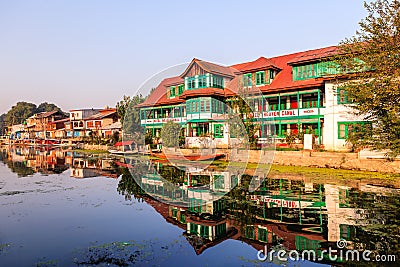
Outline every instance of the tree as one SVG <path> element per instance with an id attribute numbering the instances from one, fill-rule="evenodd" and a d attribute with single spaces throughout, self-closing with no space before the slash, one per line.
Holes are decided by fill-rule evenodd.
<path id="1" fill-rule="evenodd" d="M 228 103 L 230 107 L 233 111 L 229 116 L 229 123 L 230 135 L 234 137 L 244 137 L 244 140 L 248 141 L 248 144 L 243 144 L 246 146 L 248 145 L 250 149 L 256 148 L 257 142 L 257 138 L 256 134 L 259 130 L 259 126 L 256 122 L 253 115 L 253 111 L 251 107 L 252 101 L 251 99 L 258 95 L 257 92 L 252 92 L 251 89 L 243 87 L 242 85 L 239 85 L 237 95 L 231 98 Z"/>
<path id="2" fill-rule="evenodd" d="M 6 124 L 10 126 L 12 125 L 19 124 L 23 123 L 27 118 L 33 115 L 36 111 L 36 105 L 32 103 L 22 102 L 18 102 L 17 104 L 10 109 L 7 113 L 5 117 Z"/>
<path id="3" fill-rule="evenodd" d="M 141 94 L 132 97 L 128 96 L 124 96 L 122 100 L 118 102 L 116 106 L 117 112 L 120 117 L 124 136 L 129 139 L 132 139 L 136 141 L 141 144 L 144 144 L 144 129 L 141 125 L 140 116 L 140 108 L 136 107 L 139 104 L 143 102 L 145 99 Z"/>
<path id="4" fill-rule="evenodd" d="M 163 125 L 161 132 L 161 136 L 163 144 L 166 147 L 178 147 L 179 145 L 179 135 L 181 130 L 181 126 L 173 121 L 169 121 Z"/>
<path id="5" fill-rule="evenodd" d="M 5 118 L 6 114 L 2 114 L 1 116 L 0 114 L 0 136 L 4 134 L 5 126 Z"/>
<path id="6" fill-rule="evenodd" d="M 367 17 L 359 23 L 360 28 L 353 37 L 346 39 L 340 43 L 338 56 L 333 59 L 343 72 L 337 76 L 339 87 L 347 92 L 347 98 L 353 102 L 352 106 L 357 114 L 372 122 L 373 127 L 364 128 L 361 136 L 357 136 L 359 140 L 354 140 L 354 134 L 351 141 L 357 145 L 367 145 L 375 149 L 391 149 L 390 156 L 395 156 L 400 154 L 400 50 L 400 0 L 379 0 L 363 4 L 368 13 Z"/>
<path id="7" fill-rule="evenodd" d="M 36 110 L 36 113 L 45 112 L 55 111 L 56 110 L 62 112 L 61 108 L 60 108 L 56 105 L 52 103 L 42 102 L 44 103 L 39 104 L 39 105 Z"/>

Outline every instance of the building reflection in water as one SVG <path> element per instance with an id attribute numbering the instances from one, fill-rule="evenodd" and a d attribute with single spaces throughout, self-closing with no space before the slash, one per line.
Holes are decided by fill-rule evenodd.
<path id="1" fill-rule="evenodd" d="M 258 250 L 262 250 L 266 244 L 270 246 L 282 245 L 286 250 L 314 250 L 318 256 L 329 247 L 336 249 L 336 241 L 343 239 L 347 240 L 347 249 L 367 249 L 384 254 L 399 254 L 398 239 L 400 224 L 400 214 L 398 209 L 400 202 L 400 190 L 366 183 L 356 180 L 344 184 L 336 183 L 317 183 L 308 178 L 301 177 L 283 178 L 279 177 L 259 179 L 260 187 L 255 191 L 248 190 L 255 175 L 247 174 L 238 175 L 235 171 L 219 170 L 215 168 L 204 169 L 193 166 L 177 168 L 160 162 L 156 162 L 141 168 L 140 173 L 134 177 L 132 185 L 140 188 L 133 191 L 157 210 L 168 222 L 183 228 L 183 234 L 194 249 L 197 254 L 228 239 L 240 240 L 249 244 Z M 141 163 L 129 161 L 128 166 L 137 170 Z M 119 188 L 119 192 L 124 194 L 124 188 Z M 397 229 L 395 234 L 391 229 Z"/>
<path id="2" fill-rule="evenodd" d="M 133 197 L 148 203 L 170 223 L 180 227 L 184 236 L 194 249 L 197 254 L 228 239 L 240 240 L 259 250 L 264 249 L 264 245 L 273 246 L 281 245 L 288 250 L 314 250 L 318 254 L 329 247 L 335 248 L 335 242 L 341 239 L 347 240 L 348 249 L 367 249 L 384 254 L 393 254 L 399 256 L 400 249 L 398 245 L 400 224 L 400 190 L 374 182 L 361 180 L 319 182 L 310 178 L 292 176 L 266 177 L 249 169 L 241 174 L 235 169 L 224 170 L 215 166 L 188 165 L 178 168 L 162 162 L 141 161 L 140 157 L 134 158 L 111 158 L 106 155 L 83 155 L 72 151 L 9 147 L 1 149 L 0 158 L 11 170 L 21 176 L 27 176 L 38 172 L 45 175 L 62 173 L 69 170 L 72 178 L 83 178 L 100 176 L 114 178 L 119 178 L 117 191 L 128 200 Z"/>

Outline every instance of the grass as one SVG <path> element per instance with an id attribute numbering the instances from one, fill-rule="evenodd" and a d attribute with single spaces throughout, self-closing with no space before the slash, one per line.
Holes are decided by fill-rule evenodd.
<path id="1" fill-rule="evenodd" d="M 228 162 L 219 160 L 215 160 L 212 165 L 219 167 L 224 168 L 228 166 L 237 167 L 245 167 L 250 170 L 254 170 L 258 168 L 270 168 L 269 176 L 284 175 L 294 175 L 313 178 L 323 179 L 327 178 L 346 179 L 379 179 L 392 180 L 394 181 L 400 178 L 400 174 L 376 172 L 365 171 L 323 168 L 310 167 L 296 166 L 272 165 L 265 164 L 249 163 L 233 162 Z"/>
<path id="2" fill-rule="evenodd" d="M 104 150 L 94 150 L 78 149 L 74 149 L 74 152 L 82 153 L 87 154 L 100 154 L 109 153 L 108 151 Z"/>

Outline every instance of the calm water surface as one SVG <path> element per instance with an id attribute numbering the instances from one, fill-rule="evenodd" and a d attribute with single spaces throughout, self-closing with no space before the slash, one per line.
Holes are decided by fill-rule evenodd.
<path id="1" fill-rule="evenodd" d="M 113 158 L 96 155 L 82 155 L 68 151 L 20 148 L 2 148 L 0 155 L 0 266 L 224 266 L 278 266 L 282 264 L 289 266 L 345 265 L 350 262 L 328 259 L 309 261 L 283 261 L 275 257 L 263 262 L 257 259 L 257 251 L 266 247 L 294 251 L 313 250 L 319 256 L 323 250 L 337 246 L 336 240 L 346 239 L 346 250 L 370 250 L 377 254 L 395 255 L 399 260 L 400 192 L 396 185 L 356 181 L 345 183 L 319 183 L 304 177 L 258 179 L 260 187 L 254 193 L 247 190 L 254 181 L 251 169 L 240 175 L 216 167 L 203 171 L 193 168 L 179 169 L 162 162 L 141 163 L 134 159 Z M 381 265 L 375 262 L 353 261 L 352 266 Z M 179 187 L 171 187 L 156 174 L 161 173 Z M 384 264 L 396 266 L 396 261 Z"/>

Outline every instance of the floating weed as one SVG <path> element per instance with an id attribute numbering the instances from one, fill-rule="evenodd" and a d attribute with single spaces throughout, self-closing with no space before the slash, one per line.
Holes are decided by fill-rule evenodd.
<path id="1" fill-rule="evenodd" d="M 52 260 L 47 260 L 47 262 L 45 258 L 41 258 L 43 259 L 38 259 L 40 260 L 36 263 L 36 267 L 54 267 L 59 266 L 57 262 L 58 261 Z"/>
<path id="2" fill-rule="evenodd" d="M 6 253 L 11 245 L 10 243 L 3 243 L 5 244 L 0 244 L 0 254 Z"/>
<path id="3" fill-rule="evenodd" d="M 154 265 L 158 265 L 163 261 L 173 256 L 177 249 L 181 248 L 178 239 L 168 244 L 162 244 L 153 240 L 145 240 L 138 243 L 131 239 L 130 241 L 114 242 L 102 244 L 98 244 L 98 242 L 91 243 L 92 245 L 88 248 L 76 251 L 74 259 L 74 263 L 78 265 L 88 266 L 93 265 L 104 265 L 104 264 L 116 266 L 145 265 L 151 264 Z"/>

